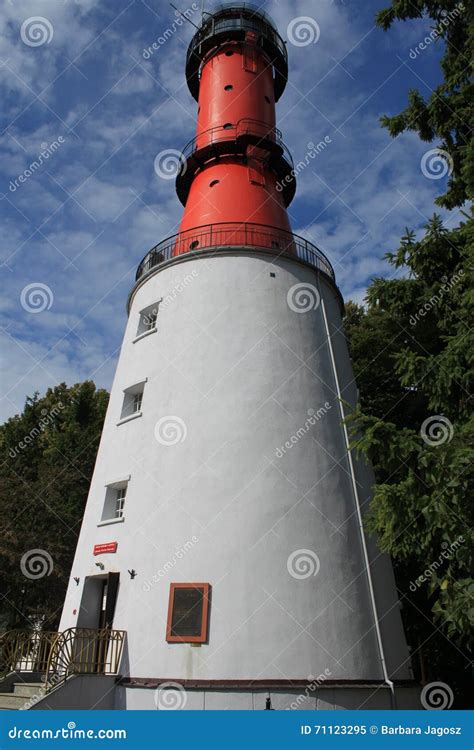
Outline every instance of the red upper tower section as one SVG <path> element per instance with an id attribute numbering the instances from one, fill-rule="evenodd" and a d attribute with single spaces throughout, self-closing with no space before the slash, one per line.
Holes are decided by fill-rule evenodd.
<path id="1" fill-rule="evenodd" d="M 185 208 L 179 233 L 162 241 L 149 251 L 138 267 L 136 278 L 138 284 L 157 268 L 187 253 L 217 252 L 230 248 L 258 250 L 278 256 L 289 255 L 300 262 L 311 265 L 334 281 L 334 272 L 326 256 L 313 244 L 291 232 L 287 209 L 295 194 L 296 182 L 292 159 L 276 126 L 275 104 L 284 92 L 288 77 L 288 61 L 286 47 L 273 22 L 265 13 L 249 3 L 222 5 L 208 13 L 189 45 L 186 64 L 186 74 L 190 91 L 198 103 L 197 135 L 184 149 L 181 168 L 176 181 L 177 194 Z"/>
<path id="2" fill-rule="evenodd" d="M 262 236 L 267 236 L 263 246 L 279 249 L 279 234 L 287 235 L 291 231 L 286 208 L 294 197 L 296 185 L 291 157 L 283 145 L 280 132 L 276 128 L 275 102 L 282 94 L 286 84 L 288 67 L 286 48 L 273 23 L 266 14 L 245 2 L 219 7 L 208 15 L 191 42 L 188 51 L 186 71 L 189 87 L 199 106 L 196 138 L 185 148 L 183 167 L 177 178 L 177 193 L 185 208 L 174 253 L 180 254 L 209 243 L 206 231 L 220 232 L 219 246 L 252 245 L 252 233 L 259 235 L 255 244 L 262 247 Z M 195 236 L 200 227 L 203 241 Z"/>

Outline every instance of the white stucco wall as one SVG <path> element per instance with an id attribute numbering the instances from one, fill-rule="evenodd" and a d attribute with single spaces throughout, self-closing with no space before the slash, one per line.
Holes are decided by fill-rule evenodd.
<path id="1" fill-rule="evenodd" d="M 140 286 L 133 298 L 72 574 L 81 578 L 80 585 L 70 582 L 60 628 L 75 626 L 85 577 L 101 573 L 94 563 L 103 562 L 107 571 L 120 571 L 120 586 L 114 626 L 128 631 L 123 673 L 134 676 L 192 679 L 299 679 L 329 671 L 331 679 L 383 679 L 347 456 L 321 305 L 308 313 L 292 312 L 286 299 L 292 286 L 303 283 L 318 286 L 325 304 L 343 397 L 354 402 L 356 392 L 341 326 L 339 303 L 333 287 L 308 266 L 259 253 L 237 252 L 195 258 L 165 267 Z M 170 582 L 210 582 L 212 591 L 208 645 L 167 644 L 165 634 Z M 390 562 L 370 543 L 375 588 L 391 677 L 410 678 L 408 654 L 403 634 Z M 130 475 L 123 523 L 100 526 L 106 485 Z M 117 426 L 122 410 L 123 390 L 146 378 L 141 417 Z M 319 558 L 319 573 L 298 580 L 288 573 L 287 561 L 294 552 L 307 549 Z M 140 311 L 171 295 L 171 299 L 159 309 L 157 332 L 134 343 Z M 166 416 L 178 417 L 186 439 L 171 446 L 161 444 L 154 435 L 157 421 Z M 327 403 L 332 408 L 279 458 L 276 452 L 308 421 L 308 410 L 317 411 Z M 369 498 L 372 476 L 369 468 L 356 464 L 361 501 Z M 118 541 L 118 553 L 93 557 L 93 544 Z M 126 571 L 133 568 L 138 576 L 132 581 Z"/>

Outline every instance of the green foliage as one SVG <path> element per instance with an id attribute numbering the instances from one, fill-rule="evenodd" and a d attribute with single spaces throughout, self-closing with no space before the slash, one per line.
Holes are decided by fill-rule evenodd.
<path id="1" fill-rule="evenodd" d="M 474 220 L 464 211 L 465 222 L 450 230 L 436 214 L 428 223 L 420 240 L 407 228 L 398 249 L 385 257 L 399 273 L 397 279 L 375 278 L 367 292 L 367 307 L 347 304 L 345 325 L 361 401 L 349 420 L 355 448 L 371 459 L 377 476 L 374 496 L 367 518 L 369 530 L 378 536 L 380 547 L 392 556 L 408 639 L 412 649 L 417 678 L 425 681 L 442 679 L 454 688 L 459 708 L 468 707 L 466 684 L 474 621 L 473 541 L 474 425 L 472 394 L 474 371 L 474 278 Z M 447 192 L 437 202 L 449 208 L 463 204 L 471 195 L 474 182 L 474 146 L 469 126 L 472 122 L 473 90 L 468 74 L 473 50 L 473 5 L 465 3 L 464 12 L 441 29 L 445 45 L 442 63 L 444 81 L 426 102 L 418 91 L 410 91 L 406 110 L 382 121 L 393 137 L 410 128 L 426 141 L 441 139 L 440 147 L 448 153 L 454 165 Z M 429 16 L 437 29 L 445 14 L 460 4 L 396 0 L 376 17 L 378 24 L 387 30 L 395 21 Z"/>
<path id="2" fill-rule="evenodd" d="M 408 105 L 404 111 L 394 116 L 384 116 L 381 121 L 393 137 L 407 130 L 414 130 L 423 141 L 440 140 L 439 147 L 450 156 L 454 167 L 446 194 L 437 199 L 437 204 L 450 208 L 461 205 L 474 194 L 474 138 L 472 132 L 474 109 L 474 84 L 472 80 L 472 62 L 474 58 L 474 7 L 471 1 L 445 0 L 438 2 L 419 0 L 393 0 L 390 7 L 377 14 L 376 23 L 387 31 L 395 21 L 428 17 L 433 20 L 432 31 L 436 31 L 437 43 L 445 44 L 441 63 L 443 74 L 443 81 L 426 100 L 417 90 L 410 90 L 408 98 Z"/>
<path id="3" fill-rule="evenodd" d="M 91 381 L 68 388 L 64 383 L 52 388 L 41 399 L 38 394 L 27 399 L 23 413 L 12 418 L 0 427 L 0 508 L 3 528 L 0 537 L 0 623 L 3 628 L 25 628 L 36 622 L 42 622 L 47 629 L 54 629 L 58 623 L 88 492 L 109 395 L 104 390 L 97 390 Z M 21 561 L 26 553 L 37 548 L 43 550 L 53 559 L 52 571 L 40 578 L 29 578 L 22 574 Z M 31 570 L 37 571 L 31 563 Z"/>

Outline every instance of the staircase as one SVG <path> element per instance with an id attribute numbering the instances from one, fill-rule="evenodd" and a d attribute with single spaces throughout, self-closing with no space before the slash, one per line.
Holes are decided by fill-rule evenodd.
<path id="1" fill-rule="evenodd" d="M 0 710 L 19 710 L 28 708 L 45 695 L 45 686 L 43 682 L 16 682 L 12 684 L 13 690 L 9 692 L 4 692 L 0 693 Z"/>

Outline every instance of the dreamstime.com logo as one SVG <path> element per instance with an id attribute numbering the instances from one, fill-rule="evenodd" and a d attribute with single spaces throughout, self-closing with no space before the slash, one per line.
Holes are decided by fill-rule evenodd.
<path id="1" fill-rule="evenodd" d="M 443 710 L 450 709 L 454 701 L 454 695 L 450 686 L 442 682 L 434 682 L 426 685 L 423 689 L 421 695 L 421 703 L 426 710 Z"/>
<path id="2" fill-rule="evenodd" d="M 160 685 L 155 692 L 154 699 L 157 710 L 181 710 L 185 708 L 187 701 L 187 694 L 184 688 L 181 684 L 174 682 L 167 682 Z"/>
<path id="3" fill-rule="evenodd" d="M 452 441 L 454 433 L 454 428 L 449 419 L 441 415 L 435 415 L 426 419 L 421 426 L 420 434 L 424 442 L 431 447 L 435 446 L 439 446 Z"/>
<path id="4" fill-rule="evenodd" d="M 51 42 L 54 35 L 54 31 L 52 23 L 47 18 L 39 16 L 28 17 L 22 24 L 20 31 L 20 37 L 24 44 L 31 47 L 38 47 Z"/>
<path id="5" fill-rule="evenodd" d="M 179 443 L 183 443 L 186 439 L 187 435 L 187 427 L 184 421 L 179 416 L 165 416 L 158 420 L 155 426 L 154 433 L 157 442 L 164 446 L 173 446 Z"/>
<path id="6" fill-rule="evenodd" d="M 52 557 L 46 550 L 40 549 L 33 549 L 26 552 L 22 557 L 20 563 L 20 568 L 23 575 L 30 580 L 37 580 L 42 578 L 51 574 L 54 566 Z"/>
<path id="7" fill-rule="evenodd" d="M 441 545 L 442 551 L 439 556 L 438 559 L 431 563 L 425 571 L 419 576 L 415 580 L 410 582 L 410 591 L 414 592 L 428 580 L 442 567 L 446 560 L 451 560 L 461 546 L 465 543 L 465 539 L 461 534 L 453 543 L 443 542 Z"/>
<path id="8" fill-rule="evenodd" d="M 99 729 L 95 730 L 91 729 L 78 729 L 75 721 L 69 721 L 67 726 L 59 729 L 25 729 L 14 726 L 7 732 L 10 739 L 29 740 L 33 739 L 44 740 L 69 739 L 74 739 L 123 740 L 127 739 L 127 731 L 124 729 Z"/>
<path id="9" fill-rule="evenodd" d="M 143 49 L 142 55 L 145 60 L 150 59 L 155 52 L 165 45 L 167 41 L 173 37 L 176 32 L 194 13 L 199 10 L 199 6 L 195 1 L 190 7 L 181 12 L 175 11 L 176 18 L 170 26 L 149 46 Z"/>
<path id="10" fill-rule="evenodd" d="M 428 151 L 424 154 L 421 160 L 420 165 L 422 173 L 427 179 L 434 180 L 438 180 L 443 178 L 447 175 L 451 175 L 454 168 L 454 163 L 450 154 L 442 149 L 436 148 Z"/>
<path id="11" fill-rule="evenodd" d="M 287 295 L 287 302 L 288 306 L 293 312 L 301 314 L 315 310 L 319 307 L 321 299 L 318 289 L 312 284 L 304 282 L 295 285 L 290 288 Z"/>
<path id="12" fill-rule="evenodd" d="M 327 667 L 322 674 L 316 677 L 312 675 L 307 676 L 310 683 L 307 687 L 304 692 L 297 696 L 297 697 L 285 710 L 297 710 L 311 695 L 319 687 L 323 686 L 326 681 L 332 676 L 332 672 Z"/>
<path id="13" fill-rule="evenodd" d="M 170 180 L 174 179 L 179 175 L 183 176 L 186 172 L 187 168 L 187 162 L 182 153 L 175 149 L 165 149 L 157 154 L 154 161 L 154 168 L 155 172 L 160 179 Z"/>
<path id="14" fill-rule="evenodd" d="M 25 170 L 13 180 L 10 181 L 9 186 L 10 192 L 14 193 L 24 183 L 40 169 L 40 168 L 60 147 L 66 140 L 63 136 L 59 136 L 58 138 L 50 143 L 45 142 L 41 144 L 41 150 L 37 157 L 33 160 Z"/>
<path id="15" fill-rule="evenodd" d="M 320 37 L 320 28 L 317 22 L 314 18 L 307 16 L 302 16 L 294 19 L 290 22 L 287 29 L 288 41 L 293 45 L 297 47 L 304 47 L 318 42 Z"/>
<path id="16" fill-rule="evenodd" d="M 11 458 L 15 458 L 26 448 L 33 443 L 35 439 L 43 433 L 49 425 L 53 423 L 58 414 L 65 408 L 61 401 L 49 411 L 45 408 L 41 409 L 41 418 L 38 422 L 22 440 L 15 446 L 9 449 L 9 455 Z"/>
<path id="17" fill-rule="evenodd" d="M 287 561 L 287 570 L 292 577 L 298 580 L 303 580 L 308 578 L 317 576 L 320 569 L 320 560 L 318 556 L 313 550 L 305 549 L 299 549 L 290 554 Z"/>
<path id="18" fill-rule="evenodd" d="M 316 145 L 313 141 L 308 142 L 307 146 L 308 150 L 303 159 L 299 161 L 291 171 L 281 180 L 276 182 L 276 188 L 278 192 L 283 192 L 286 186 L 290 184 L 294 178 L 295 178 L 309 166 L 311 162 L 333 142 L 330 136 L 325 136 L 323 140 L 319 141 Z"/>
<path id="19" fill-rule="evenodd" d="M 145 581 L 142 588 L 144 592 L 148 592 L 152 589 L 153 585 L 160 582 L 161 578 L 165 577 L 173 567 L 189 553 L 199 541 L 199 537 L 193 536 L 191 539 L 187 541 L 173 553 L 172 557 L 154 574 L 151 579 Z"/>
<path id="20" fill-rule="evenodd" d="M 48 285 L 41 282 L 33 282 L 23 288 L 20 297 L 21 305 L 26 312 L 36 314 L 51 309 L 54 299 L 53 293 L 51 289 Z"/>

